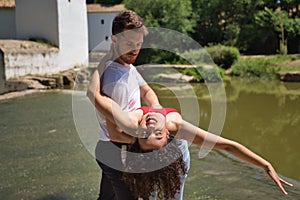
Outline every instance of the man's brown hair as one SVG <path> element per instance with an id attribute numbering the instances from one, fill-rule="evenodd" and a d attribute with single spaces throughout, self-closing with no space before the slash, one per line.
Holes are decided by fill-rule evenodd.
<path id="1" fill-rule="evenodd" d="M 115 35 L 116 35 L 123 32 L 127 30 L 137 29 L 139 31 L 143 31 L 144 35 L 147 35 L 148 32 L 147 31 L 146 27 L 145 27 L 143 19 L 133 11 L 131 10 L 126 10 L 124 11 L 123 11 L 114 18 L 112 25 L 112 34 Z"/>

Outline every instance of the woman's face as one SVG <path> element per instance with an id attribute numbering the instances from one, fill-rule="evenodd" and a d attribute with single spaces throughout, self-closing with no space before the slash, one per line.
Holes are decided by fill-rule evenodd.
<path id="1" fill-rule="evenodd" d="M 138 141 L 142 150 L 152 150 L 159 149 L 166 145 L 167 141 L 169 137 L 168 131 L 165 125 L 165 117 L 161 113 L 155 112 L 150 112 L 145 115 L 144 115 L 142 120 L 140 124 L 146 131 L 144 137 L 145 138 L 138 138 Z"/>

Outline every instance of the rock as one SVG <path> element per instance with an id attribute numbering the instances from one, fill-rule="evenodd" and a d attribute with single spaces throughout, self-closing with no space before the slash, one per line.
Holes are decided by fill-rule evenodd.
<path id="1" fill-rule="evenodd" d="M 76 72 L 72 70 L 73 71 L 69 70 L 68 70 L 63 72 L 59 75 L 56 75 L 60 81 L 59 84 L 60 87 L 69 86 L 73 86 L 75 81 L 76 76 Z"/>
<path id="2" fill-rule="evenodd" d="M 89 82 L 90 73 L 89 69 L 85 68 L 71 68 L 73 69 L 63 71 L 57 74 L 33 75 L 29 75 L 17 77 L 5 81 L 4 89 L 0 95 L 11 92 L 30 90 L 32 89 L 35 90 L 58 89 L 56 88 L 69 88 L 73 86 L 74 86 L 75 81 L 75 79 L 77 83 L 84 84 L 88 84 Z"/>
<path id="3" fill-rule="evenodd" d="M 12 80 L 6 81 L 5 85 L 6 91 L 7 92 L 11 92 L 22 91 L 30 89 L 34 89 L 41 90 L 49 89 L 50 87 L 41 83 L 39 79 L 39 78 L 24 77 L 24 78 L 17 80 Z"/>
<path id="4" fill-rule="evenodd" d="M 182 75 L 181 73 L 165 74 L 161 73 L 163 74 L 159 74 L 158 77 L 159 81 L 166 82 L 182 82 L 180 83 L 192 82 L 194 81 L 194 77 L 192 76 Z"/>
<path id="5" fill-rule="evenodd" d="M 37 81 L 39 83 L 47 88 L 52 88 L 50 89 L 57 88 L 57 82 L 56 78 L 50 77 L 44 77 L 36 76 L 30 77 L 32 76 L 28 76 L 23 79 L 25 82 L 29 80 Z"/>
<path id="6" fill-rule="evenodd" d="M 48 89 L 48 87 L 42 84 L 37 80 L 36 80 L 24 79 L 26 80 L 21 81 L 27 85 L 27 88 L 25 89 Z"/>
<path id="7" fill-rule="evenodd" d="M 27 90 L 28 88 L 28 84 L 23 81 L 17 80 L 9 80 L 11 81 L 6 81 L 5 84 L 5 89 L 6 91 L 4 92 L 9 92 L 20 91 Z"/>
<path id="8" fill-rule="evenodd" d="M 295 71 L 293 72 L 280 72 L 279 75 L 281 81 L 288 82 L 300 82 L 300 71 Z"/>
<path id="9" fill-rule="evenodd" d="M 76 82 L 82 84 L 87 84 L 90 76 L 90 72 L 86 69 L 84 69 L 79 71 L 78 70 L 76 78 Z"/>

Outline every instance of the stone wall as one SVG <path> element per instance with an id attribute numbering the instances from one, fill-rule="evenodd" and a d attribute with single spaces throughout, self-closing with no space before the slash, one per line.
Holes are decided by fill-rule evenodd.
<path id="1" fill-rule="evenodd" d="M 44 74 L 58 72 L 59 70 L 56 60 L 57 60 L 57 56 L 58 54 L 54 52 L 47 52 L 43 53 L 4 53 L 5 70 L 5 74 L 6 80 L 17 77 L 22 76 L 29 74 Z"/>
<path id="2" fill-rule="evenodd" d="M 4 69 L 3 54 L 3 53 L 0 48 L 0 94 L 4 92 L 5 90 L 5 76 L 4 72 L 5 74 Z"/>
<path id="3" fill-rule="evenodd" d="M 47 44 L 29 41 L 11 40 L 0 40 L 0 94 L 7 92 L 11 90 L 6 84 L 8 80 L 14 79 L 18 79 L 18 77 L 30 74 L 50 74 L 59 72 L 61 70 L 57 59 L 59 51 L 58 49 Z"/>

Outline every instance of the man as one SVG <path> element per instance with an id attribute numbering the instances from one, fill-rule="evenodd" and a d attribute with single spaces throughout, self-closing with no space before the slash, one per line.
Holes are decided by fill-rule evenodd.
<path id="1" fill-rule="evenodd" d="M 100 106 L 95 97 L 94 92 L 101 92 L 94 89 L 100 84 L 102 94 L 111 98 L 125 111 L 131 111 L 141 107 L 140 97 L 146 102 L 148 106 L 155 107 L 161 107 L 155 93 L 144 80 L 132 64 L 134 63 L 139 53 L 143 43 L 144 36 L 147 36 L 147 30 L 141 18 L 133 11 L 127 10 L 122 12 L 114 18 L 112 29 L 112 43 L 110 51 L 102 60 L 99 65 L 99 69 L 95 71 L 87 93 L 90 99 L 99 111 L 100 133 L 99 141 L 96 148 L 96 158 L 98 163 L 102 170 L 102 176 L 100 188 L 99 199 L 103 200 L 108 199 L 116 199 L 129 200 L 134 198 L 126 184 L 122 180 L 122 171 L 123 167 L 121 154 L 126 152 L 126 146 L 134 141 L 134 137 L 124 133 L 115 125 L 107 121 L 100 112 L 106 112 Z M 186 141 L 181 143 L 187 165 L 189 165 L 189 154 Z M 182 199 L 184 182 L 186 175 L 182 179 L 181 192 L 177 195 L 176 199 Z"/>

